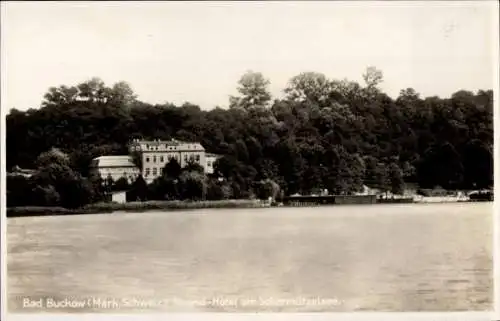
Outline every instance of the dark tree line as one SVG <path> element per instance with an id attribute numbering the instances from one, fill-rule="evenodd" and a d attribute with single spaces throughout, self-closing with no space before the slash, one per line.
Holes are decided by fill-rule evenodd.
<path id="1" fill-rule="evenodd" d="M 364 76 L 365 84 L 331 79 L 320 73 L 303 73 L 292 78 L 285 90 L 286 98 L 273 101 L 268 89 L 269 82 L 260 73 L 248 72 L 239 81 L 239 96 L 230 98 L 230 109 L 201 110 L 199 106 L 188 103 L 178 106 L 171 104 L 153 105 L 137 100 L 129 86 L 124 82 L 108 87 L 97 78 L 73 87 L 60 86 L 49 89 L 40 108 L 23 112 L 13 109 L 7 116 L 7 166 L 34 168 L 39 155 L 55 147 L 70 155 L 66 166 L 76 174 L 87 179 L 90 159 L 102 155 L 126 154 L 128 140 L 136 137 L 198 141 L 210 152 L 225 155 L 215 163 L 216 177 L 224 177 L 222 192 L 206 192 L 206 197 L 222 197 L 242 198 L 260 195 L 262 182 L 275 182 L 285 194 L 310 193 L 318 189 L 328 189 L 329 193 L 347 194 L 360 190 L 363 185 L 400 193 L 404 182 L 418 184 L 421 188 L 469 189 L 488 188 L 493 184 L 493 90 L 481 90 L 475 93 L 463 90 L 458 91 L 448 98 L 431 97 L 423 98 L 412 88 L 403 89 L 395 100 L 379 90 L 378 85 L 382 80 L 382 73 L 374 68 L 368 68 Z M 223 184 L 214 178 L 206 182 L 193 170 L 182 172 L 186 181 L 202 180 L 205 187 L 211 184 Z M 171 178 L 167 177 L 159 183 L 168 190 Z"/>

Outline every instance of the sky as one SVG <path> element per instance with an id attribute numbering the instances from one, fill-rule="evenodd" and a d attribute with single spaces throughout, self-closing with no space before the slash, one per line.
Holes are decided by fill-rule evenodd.
<path id="1" fill-rule="evenodd" d="M 496 52 L 493 48 L 498 42 L 498 7 L 495 1 L 457 2 L 308 2 L 96 2 L 2 2 L 1 32 L 2 84 L 2 108 L 25 110 L 39 107 L 49 86 L 74 85 L 98 76 L 109 86 L 121 80 L 129 83 L 140 100 L 151 103 L 182 103 L 188 101 L 206 109 L 228 106 L 229 95 L 235 95 L 239 78 L 248 70 L 258 71 L 271 81 L 270 90 L 275 98 L 281 97 L 289 79 L 302 72 L 311 71 L 320 72 L 332 79 L 346 79 L 362 82 L 362 74 L 368 66 L 374 66 L 383 71 L 384 80 L 380 88 L 395 98 L 401 89 L 412 87 L 423 96 L 448 96 L 461 89 L 474 91 L 493 88 Z"/>

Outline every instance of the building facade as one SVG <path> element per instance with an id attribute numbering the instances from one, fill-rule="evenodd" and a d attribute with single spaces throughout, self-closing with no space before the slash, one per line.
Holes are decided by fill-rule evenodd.
<path id="1" fill-rule="evenodd" d="M 206 162 L 205 167 L 205 172 L 208 174 L 213 174 L 214 172 L 214 162 L 222 156 L 210 153 L 206 153 L 205 158 Z"/>
<path id="2" fill-rule="evenodd" d="M 131 183 L 136 180 L 140 173 L 139 168 L 135 165 L 131 156 L 125 155 L 118 156 L 101 156 L 96 158 L 92 160 L 90 168 L 90 173 L 100 175 L 102 179 L 106 179 L 110 176 L 115 182 L 119 179 L 123 177 L 127 178 L 128 182 Z"/>
<path id="3" fill-rule="evenodd" d="M 163 174 L 163 167 L 172 159 L 176 159 L 181 167 L 185 167 L 190 161 L 198 164 L 204 168 L 205 172 L 207 171 L 207 166 L 205 150 L 201 144 L 196 142 L 183 142 L 175 140 L 170 140 L 166 141 L 162 140 L 142 140 L 134 139 L 129 145 L 129 152 L 137 157 L 139 157 L 142 163 L 142 175 L 147 183 L 151 183 L 155 179 Z"/>
<path id="4" fill-rule="evenodd" d="M 203 167 L 206 174 L 214 174 L 214 162 L 222 156 L 206 153 L 204 148 L 200 143 L 194 142 L 183 142 L 175 140 L 140 140 L 136 139 L 129 143 L 129 155 L 115 156 L 101 156 L 92 160 L 91 167 L 91 172 L 99 174 L 105 180 L 109 175 L 115 181 L 122 177 L 126 177 L 131 184 L 141 174 L 148 185 L 163 174 L 163 168 L 169 163 L 171 159 L 176 159 L 180 166 L 184 167 L 191 162 L 196 163 Z M 142 166 L 142 172 L 138 167 L 134 158 L 139 158 Z"/>
<path id="5" fill-rule="evenodd" d="M 111 195 L 111 201 L 113 202 L 120 203 L 122 204 L 127 202 L 126 193 L 126 191 L 120 191 L 116 192 L 113 192 Z"/>

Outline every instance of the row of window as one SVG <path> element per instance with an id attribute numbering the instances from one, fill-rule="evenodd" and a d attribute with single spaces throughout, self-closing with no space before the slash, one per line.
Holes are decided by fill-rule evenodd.
<path id="1" fill-rule="evenodd" d="M 113 180 L 117 180 L 121 178 L 126 178 L 130 182 L 134 181 L 138 176 L 139 175 L 135 173 L 131 173 L 123 172 L 123 174 L 121 176 L 117 177 L 117 175 L 114 175 L 110 172 L 106 173 L 104 172 L 100 175 L 106 182 L 110 176 Z"/>
<path id="2" fill-rule="evenodd" d="M 102 176 L 105 176 L 112 175 L 110 176 L 117 175 L 119 174 L 115 171 L 109 171 L 103 170 L 105 171 L 101 171 L 98 173 Z M 134 171 L 135 172 L 125 172 L 125 170 L 122 174 L 123 177 L 126 177 L 131 175 L 135 176 L 139 175 Z"/>
<path id="3" fill-rule="evenodd" d="M 145 171 L 145 177 L 147 177 L 152 174 L 153 177 L 160 175 L 162 175 L 163 171 L 163 168 L 146 168 Z"/>
<path id="4" fill-rule="evenodd" d="M 148 144 L 146 144 L 146 149 L 151 150 L 158 150 L 159 145 L 151 146 Z M 167 144 L 165 144 L 165 148 L 168 150 L 174 150 L 178 147 L 174 146 L 171 146 Z M 190 149 L 196 149 L 196 146 L 193 146 L 189 145 L 185 148 Z"/>
<path id="5" fill-rule="evenodd" d="M 159 158 L 160 163 L 161 162 L 164 162 L 164 157 L 162 156 L 161 155 L 158 159 L 157 156 L 153 156 L 152 158 L 152 162 L 156 163 Z M 195 155 L 195 157 L 192 156 L 192 154 L 189 158 L 198 162 L 200 161 L 200 155 Z M 178 162 L 179 160 L 178 155 L 173 155 L 175 156 L 170 156 L 168 157 L 169 161 L 173 158 L 175 158 Z M 188 156 L 186 153 L 184 156 L 184 161 L 188 161 Z M 146 157 L 146 161 L 147 163 L 151 161 L 151 159 L 150 157 Z"/>

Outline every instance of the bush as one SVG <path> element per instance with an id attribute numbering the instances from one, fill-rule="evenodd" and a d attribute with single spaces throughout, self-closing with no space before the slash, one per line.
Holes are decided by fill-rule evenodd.
<path id="1" fill-rule="evenodd" d="M 130 187 L 130 185 L 127 178 L 123 177 L 121 177 L 116 181 L 112 187 L 112 190 L 115 191 L 125 191 L 129 189 Z"/>
<path id="2" fill-rule="evenodd" d="M 280 194 L 280 188 L 278 184 L 274 181 L 270 179 L 260 181 L 257 185 L 258 197 L 261 199 L 266 200 L 270 198 L 270 197 L 274 200 L 278 198 Z"/>
<path id="3" fill-rule="evenodd" d="M 61 199 L 60 195 L 52 185 L 43 186 L 37 185 L 32 191 L 32 197 L 33 204 L 44 206 L 56 206 L 60 205 L 60 201 Z"/>
<path id="4" fill-rule="evenodd" d="M 7 191 L 6 195 L 7 201 L 7 206 L 10 207 L 15 206 L 30 205 L 32 199 L 31 192 L 32 188 L 30 179 L 23 176 L 17 175 L 13 176 L 9 175 L 6 178 L 6 185 Z"/>

